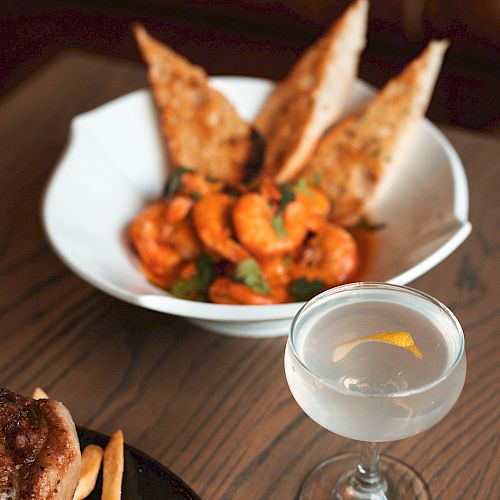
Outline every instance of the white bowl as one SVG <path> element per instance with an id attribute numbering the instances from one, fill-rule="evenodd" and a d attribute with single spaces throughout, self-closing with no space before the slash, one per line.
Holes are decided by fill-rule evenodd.
<path id="1" fill-rule="evenodd" d="M 71 125 L 71 139 L 49 183 L 43 205 L 43 219 L 47 235 L 60 258 L 79 276 L 104 292 L 130 303 L 154 310 L 182 316 L 205 329 L 224 334 L 243 337 L 268 337 L 286 334 L 292 319 L 303 303 L 257 306 L 236 306 L 194 302 L 176 298 L 149 283 L 140 270 L 124 234 L 124 229 L 146 203 L 160 195 L 167 175 L 167 163 L 153 103 L 148 91 L 140 90 L 117 99 L 94 110 L 76 117 Z M 411 150 L 405 162 L 398 170 L 382 202 L 373 208 L 377 220 L 387 223 L 387 228 L 380 234 L 381 244 L 366 280 L 405 284 L 422 275 L 449 255 L 465 240 L 471 229 L 468 219 L 468 187 L 462 164 L 454 149 L 440 131 L 425 119 L 420 124 Z M 274 84 L 262 79 L 239 77 L 217 77 L 210 81 L 231 100 L 243 118 L 251 120 Z M 346 106 L 346 113 L 353 110 L 368 99 L 374 92 L 367 84 L 357 81 Z"/>

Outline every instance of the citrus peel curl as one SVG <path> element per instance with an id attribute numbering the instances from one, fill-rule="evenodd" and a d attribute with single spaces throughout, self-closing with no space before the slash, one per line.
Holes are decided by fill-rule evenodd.
<path id="1" fill-rule="evenodd" d="M 406 349 L 413 353 L 416 358 L 421 359 L 423 355 L 416 345 L 410 333 L 408 332 L 382 332 L 351 340 L 334 347 L 332 357 L 332 361 L 335 362 L 342 360 L 349 352 L 360 344 L 368 342 L 381 342 Z"/>

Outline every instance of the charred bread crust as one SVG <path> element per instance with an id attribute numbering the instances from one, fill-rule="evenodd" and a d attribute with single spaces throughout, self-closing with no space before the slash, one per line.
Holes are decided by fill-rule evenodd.
<path id="1" fill-rule="evenodd" d="M 219 92 L 210 86 L 207 76 L 203 69 L 192 64 L 186 59 L 148 34 L 142 25 L 135 25 L 133 29 L 137 43 L 144 59 L 148 66 L 148 74 L 154 98 L 159 111 L 160 120 L 171 163 L 174 167 L 183 166 L 200 172 L 210 177 L 219 179 L 231 184 L 236 184 L 244 178 L 246 165 L 252 153 L 252 127 L 239 117 L 233 105 Z"/>

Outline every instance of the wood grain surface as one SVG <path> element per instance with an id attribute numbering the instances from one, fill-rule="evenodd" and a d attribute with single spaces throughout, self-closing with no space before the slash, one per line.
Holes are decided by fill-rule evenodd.
<path id="1" fill-rule="evenodd" d="M 333 454 L 353 449 L 354 443 L 327 432 L 306 417 L 291 396 L 285 380 L 282 359 L 286 339 L 252 340 L 228 338 L 205 332 L 176 317 L 145 310 L 104 295 L 71 273 L 50 249 L 41 227 L 40 208 L 44 189 L 67 140 L 72 117 L 146 84 L 144 67 L 134 63 L 72 51 L 62 52 L 3 98 L 0 107 L 0 385 L 28 395 L 36 385 L 43 387 L 52 397 L 65 402 L 78 424 L 107 433 L 122 428 L 126 441 L 161 461 L 184 479 L 205 499 L 293 499 L 306 473 L 320 461 Z M 488 136 L 446 127 L 444 131 L 465 163 L 470 186 L 472 235 L 453 255 L 412 285 L 449 304 L 464 326 L 469 371 L 462 396 L 450 414 L 435 427 L 418 436 L 382 446 L 382 450 L 409 463 L 424 476 L 435 499 L 494 499 L 499 493 L 498 410 L 500 406 L 498 337 L 499 299 L 499 172 L 500 144 Z"/>

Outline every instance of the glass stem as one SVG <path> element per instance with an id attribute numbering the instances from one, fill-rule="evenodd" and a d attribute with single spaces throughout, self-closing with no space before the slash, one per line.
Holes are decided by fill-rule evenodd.
<path id="1" fill-rule="evenodd" d="M 361 445 L 360 457 L 355 476 L 355 480 L 364 491 L 375 490 L 379 491 L 387 488 L 386 482 L 379 472 L 379 452 L 377 443 L 373 442 L 362 442 Z"/>

